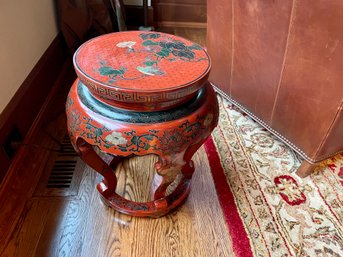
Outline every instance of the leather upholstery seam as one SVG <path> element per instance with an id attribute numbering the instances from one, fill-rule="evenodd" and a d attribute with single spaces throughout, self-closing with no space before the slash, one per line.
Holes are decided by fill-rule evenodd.
<path id="1" fill-rule="evenodd" d="M 308 162 L 312 164 L 320 162 L 328 158 L 338 154 L 343 153 L 343 150 L 338 151 L 327 155 L 324 155 L 318 159 L 311 158 L 302 150 L 298 147 L 293 144 L 290 140 L 283 136 L 277 131 L 273 129 L 263 121 L 259 118 L 253 114 L 243 106 L 233 99 L 228 95 L 211 82 L 210 82 L 213 87 L 214 87 L 215 91 L 221 95 L 230 102 L 236 106 L 242 111 L 248 115 L 254 120 L 256 121 L 270 132 L 279 139 L 296 152 L 302 158 Z"/>
<path id="2" fill-rule="evenodd" d="M 281 68 L 280 75 L 279 79 L 275 96 L 275 99 L 273 104 L 272 111 L 270 118 L 270 124 L 274 123 L 273 122 L 273 118 L 275 113 L 275 111 L 279 96 L 279 93 L 281 85 L 283 79 L 286 62 L 289 46 L 289 44 L 291 32 L 293 26 L 295 15 L 295 10 L 296 0 L 293 0 L 292 3 L 291 12 L 289 20 L 289 24 L 287 37 L 286 41 L 284 54 Z"/>
<path id="3" fill-rule="evenodd" d="M 316 160 L 316 156 L 317 157 L 320 150 L 323 146 L 326 140 L 329 136 L 329 135 L 332 130 L 334 126 L 337 121 L 339 115 L 342 110 L 343 112 L 343 102 L 342 100 L 337 111 L 334 118 L 329 127 L 323 139 L 317 149 L 314 156 Z"/>

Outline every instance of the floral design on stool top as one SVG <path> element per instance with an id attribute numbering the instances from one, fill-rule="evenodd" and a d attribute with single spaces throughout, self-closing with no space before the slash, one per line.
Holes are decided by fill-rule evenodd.
<path id="1" fill-rule="evenodd" d="M 74 65 L 80 79 L 87 86 L 103 87 L 104 90 L 113 89 L 121 91 L 138 92 L 164 92 L 190 86 L 194 86 L 194 83 L 204 83 L 207 79 L 210 68 L 210 59 L 206 51 L 199 45 L 185 39 L 176 36 L 163 33 L 132 31 L 108 34 L 95 38 L 83 44 L 77 51 L 74 56 Z"/>

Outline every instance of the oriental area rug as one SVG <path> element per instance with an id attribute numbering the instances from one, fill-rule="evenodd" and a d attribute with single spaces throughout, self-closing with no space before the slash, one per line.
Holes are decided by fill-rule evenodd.
<path id="1" fill-rule="evenodd" d="M 280 257 L 293 256 L 343 256 L 343 155 L 338 155 L 322 163 L 313 174 L 305 178 L 298 177 L 295 172 L 300 163 L 299 158 L 291 149 L 225 99 L 219 97 L 220 114 L 219 125 L 204 145 L 208 156 L 217 192 L 226 221 L 228 230 L 232 238 L 235 255 L 241 257 L 256 256 L 276 256 Z"/>

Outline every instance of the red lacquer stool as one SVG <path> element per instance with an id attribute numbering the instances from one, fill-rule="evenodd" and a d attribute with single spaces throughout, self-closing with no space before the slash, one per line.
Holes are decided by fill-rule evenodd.
<path id="1" fill-rule="evenodd" d="M 74 55 L 74 66 L 78 76 L 70 91 L 66 105 L 69 135 L 75 148 L 85 162 L 104 177 L 102 182 L 98 184 L 97 188 L 106 204 L 120 212 L 135 216 L 160 217 L 183 203 L 190 191 L 190 182 L 195 168 L 191 159 L 193 155 L 211 133 L 218 121 L 218 103 L 212 87 L 207 81 L 210 69 L 210 58 L 202 47 L 182 38 L 163 33 L 141 32 L 132 31 L 109 34 L 95 38 L 83 44 Z M 161 181 L 154 193 L 154 198 L 149 202 L 132 202 L 115 193 L 117 181 L 114 170 L 117 164 L 126 156 L 154 154 L 160 157 L 154 167 Z M 182 178 L 172 193 L 166 194 L 167 187 L 181 174 Z M 94 147 L 114 158 L 108 165 L 96 152 Z"/>

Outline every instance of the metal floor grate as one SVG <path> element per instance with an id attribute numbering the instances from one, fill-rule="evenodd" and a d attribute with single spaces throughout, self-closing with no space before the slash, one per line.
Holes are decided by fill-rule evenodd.
<path id="1" fill-rule="evenodd" d="M 58 157 L 67 156 L 78 156 L 73 147 L 71 143 L 68 135 L 66 135 L 63 140 L 61 144 L 61 151 L 59 151 L 58 156 Z"/>
<path id="2" fill-rule="evenodd" d="M 76 166 L 77 161 L 75 160 L 56 160 L 52 169 L 52 171 L 48 180 L 47 184 L 47 188 L 69 188 L 71 184 Z"/>
<path id="3" fill-rule="evenodd" d="M 84 166 L 83 162 L 80 159 L 74 149 L 69 139 L 68 135 L 66 135 L 60 144 L 61 149 L 56 154 L 52 154 L 46 165 L 46 172 L 43 174 L 34 194 L 36 197 L 59 196 L 73 196 L 77 195 L 83 172 Z"/>
<path id="4" fill-rule="evenodd" d="M 52 168 L 46 187 L 49 188 L 69 188 L 72 182 L 73 177 L 76 166 L 77 161 L 75 157 L 77 156 L 68 136 L 67 134 L 63 139 L 61 145 L 61 149 L 58 153 L 57 157 Z"/>

